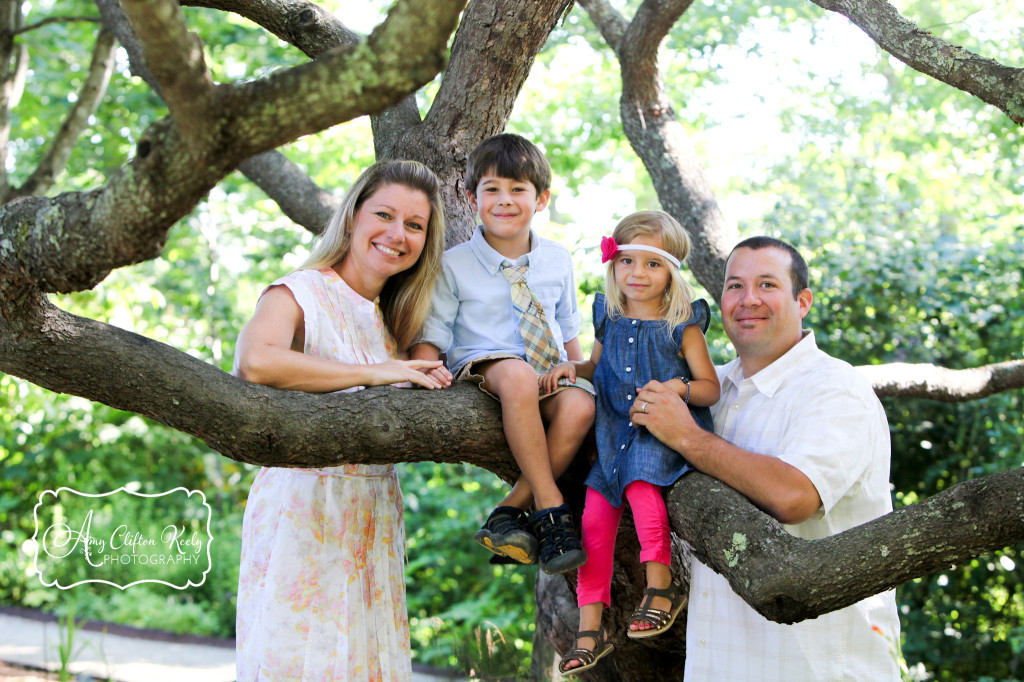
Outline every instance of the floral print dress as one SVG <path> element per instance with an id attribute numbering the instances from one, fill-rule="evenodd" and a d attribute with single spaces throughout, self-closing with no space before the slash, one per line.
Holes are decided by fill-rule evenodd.
<path id="1" fill-rule="evenodd" d="M 317 681 L 410 680 L 412 675 L 404 577 L 405 535 L 401 492 L 394 465 L 347 465 L 314 469 L 262 468 L 250 491 L 244 516 L 237 610 L 237 681 Z M 271 284 L 287 286 L 303 311 L 305 323 L 305 353 L 346 363 L 375 364 L 396 357 L 396 344 L 385 327 L 378 305 L 359 296 L 331 268 L 293 272 Z"/>

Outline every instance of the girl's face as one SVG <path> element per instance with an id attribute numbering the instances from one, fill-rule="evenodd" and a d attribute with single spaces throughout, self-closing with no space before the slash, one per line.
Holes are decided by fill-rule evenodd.
<path id="1" fill-rule="evenodd" d="M 657 255 L 646 251 L 629 251 L 629 244 L 650 246 L 665 250 L 660 234 L 656 235 L 638 235 L 627 244 L 618 245 L 620 252 L 616 255 L 614 263 L 614 273 L 616 284 L 625 297 L 625 307 L 627 315 L 631 317 L 650 317 L 657 316 L 671 281 L 670 265 Z"/>
<path id="2" fill-rule="evenodd" d="M 423 192 L 398 184 L 389 184 L 380 188 L 363 202 L 354 218 L 350 247 L 338 271 L 349 285 L 366 298 L 372 299 L 378 295 L 389 277 L 412 267 L 418 260 L 424 248 L 431 211 L 429 199 Z"/>

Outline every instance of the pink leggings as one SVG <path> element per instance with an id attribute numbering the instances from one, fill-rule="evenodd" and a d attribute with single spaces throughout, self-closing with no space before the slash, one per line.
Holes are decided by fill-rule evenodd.
<path id="1" fill-rule="evenodd" d="M 613 567 L 613 557 L 616 535 L 625 506 L 614 507 L 599 493 L 588 486 L 582 520 L 582 542 L 588 558 L 586 563 L 578 569 L 578 606 L 601 602 L 606 605 L 610 605 L 610 590 Z M 667 512 L 660 487 L 644 481 L 636 481 L 625 487 L 624 496 L 632 510 L 638 538 L 641 546 L 640 562 L 656 561 L 671 566 L 670 538 Z"/>

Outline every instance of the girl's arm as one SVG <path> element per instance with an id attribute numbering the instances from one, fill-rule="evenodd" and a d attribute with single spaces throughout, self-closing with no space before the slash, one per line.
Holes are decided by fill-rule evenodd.
<path id="1" fill-rule="evenodd" d="M 684 327 L 681 354 L 686 361 L 691 373 L 691 379 L 689 383 L 689 405 L 710 407 L 719 401 L 720 393 L 720 384 L 717 373 L 711 360 L 704 335 L 697 323 Z M 687 385 L 679 379 L 673 379 L 665 384 L 682 397 L 687 396 Z"/>
<path id="2" fill-rule="evenodd" d="M 590 359 L 582 360 L 582 351 L 577 337 L 565 345 L 569 360 L 556 366 L 540 377 L 540 383 L 543 395 L 555 390 L 558 385 L 558 380 L 564 377 L 575 383 L 576 377 L 579 376 L 588 380 L 592 380 L 597 363 L 599 361 L 602 349 L 600 342 L 595 341 Z M 570 344 L 575 344 L 575 357 L 580 359 L 574 359 L 573 351 L 570 350 Z"/>
<path id="3" fill-rule="evenodd" d="M 392 360 L 370 365 L 342 363 L 307 355 L 302 352 L 302 341 L 304 337 L 304 318 L 302 310 L 286 286 L 276 286 L 269 289 L 260 299 L 253 317 L 240 332 L 236 348 L 237 375 L 243 380 L 276 388 L 318 393 L 336 391 L 357 386 L 381 385 L 408 381 L 430 388 L 442 388 L 441 382 L 422 372 L 441 365 L 439 361 L 412 360 L 406 361 Z"/>

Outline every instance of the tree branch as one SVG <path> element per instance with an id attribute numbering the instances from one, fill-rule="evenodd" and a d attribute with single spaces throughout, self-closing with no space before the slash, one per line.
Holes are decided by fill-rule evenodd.
<path id="1" fill-rule="evenodd" d="M 439 3 L 421 3 L 403 0 L 395 5 L 385 21 L 362 43 L 353 50 L 334 49 L 321 54 L 316 61 L 273 73 L 264 79 L 231 87 L 226 98 L 231 110 L 241 112 L 235 124 L 246 133 L 240 140 L 228 140 L 233 147 L 239 142 L 252 145 L 262 151 L 364 113 L 376 113 L 395 103 L 398 91 L 405 96 L 433 78 L 446 62 L 445 40 L 455 25 L 462 2 L 455 0 Z M 410 41 L 409 35 L 416 35 L 418 40 Z"/>
<path id="2" fill-rule="evenodd" d="M 92 192 L 60 195 L 49 202 L 16 202 L 0 208 L 0 279 L 26 272 L 43 291 L 73 291 L 94 286 L 112 269 L 154 257 L 160 251 L 168 230 L 243 159 L 370 111 L 385 109 L 431 79 L 444 64 L 445 45 L 463 4 L 458 0 L 423 5 L 409 0 L 400 0 L 384 23 L 360 49 L 350 55 L 332 52 L 316 62 L 274 73 L 263 80 L 225 88 L 216 144 L 207 147 L 184 144 L 176 127 L 166 119 L 151 126 L 140 139 L 135 160 L 112 175 L 103 188 Z"/>
<path id="3" fill-rule="evenodd" d="M 619 59 L 622 82 L 620 108 L 624 129 L 633 149 L 641 159 L 651 178 L 663 209 L 675 217 L 689 233 L 694 244 L 687 263 L 698 280 L 717 300 L 721 292 L 726 258 L 737 238 L 734 230 L 727 226 L 702 165 L 662 88 L 657 61 L 657 50 L 666 33 L 691 4 L 693 0 L 645 0 L 613 48 Z M 609 8 L 598 0 L 581 0 L 581 4 L 589 13 L 592 7 L 596 12 L 591 18 L 605 26 L 601 32 L 615 38 L 620 32 L 620 22 L 608 14 Z"/>
<path id="4" fill-rule="evenodd" d="M 511 482 L 519 472 L 504 440 L 498 404 L 466 382 L 444 391 L 378 387 L 355 393 L 312 394 L 268 388 L 237 379 L 204 362 L 164 344 L 118 328 L 62 311 L 32 292 L 30 283 L 23 283 L 19 292 L 12 284 L 0 285 L 0 370 L 56 392 L 73 394 L 137 413 L 199 438 L 230 459 L 267 466 L 328 466 L 343 463 L 375 463 L 409 461 L 464 461 L 488 468 Z"/>
<path id="5" fill-rule="evenodd" d="M 130 72 L 144 81 L 161 97 L 160 85 L 147 66 L 142 46 L 119 0 L 95 0 L 102 19 L 103 25 L 115 35 L 118 41 L 128 54 Z"/>
<path id="6" fill-rule="evenodd" d="M 179 131 L 179 135 L 186 143 L 197 147 L 209 145 L 216 130 L 215 123 L 216 108 L 214 83 L 205 62 L 202 43 L 198 36 L 188 31 L 181 9 L 176 0 L 123 0 L 122 5 L 141 43 L 147 66 L 159 85 L 161 94 Z"/>
<path id="7" fill-rule="evenodd" d="M 428 162 L 441 177 L 445 203 L 449 246 L 464 240 L 476 225 L 466 200 L 463 182 L 466 155 L 480 140 L 503 129 L 535 56 L 570 2 L 565 0 L 474 0 L 466 10 L 452 49 L 451 60 L 430 114 L 421 122 L 414 97 L 408 97 L 396 106 L 371 117 L 377 158 L 410 158 Z M 186 3 L 236 12 L 302 49 L 308 56 L 319 57 L 327 48 L 344 43 L 346 51 L 354 48 L 362 39 L 313 4 L 291 0 L 244 2 L 237 0 L 190 0 Z M 485 116 L 465 116 L 470 110 L 487 112 Z M 267 178 L 258 182 L 268 194 Z M 487 107 L 478 106 L 486 99 Z M 487 89 L 481 83 L 492 84 Z"/>
<path id="8" fill-rule="evenodd" d="M 340 198 L 321 188 L 312 181 L 308 174 L 277 150 L 260 154 L 245 160 L 239 166 L 239 170 L 264 191 L 282 210 L 288 218 L 315 234 L 319 234 L 327 223 L 331 215 L 340 203 Z"/>
<path id="9" fill-rule="evenodd" d="M 450 63 L 444 74 L 436 97 L 422 123 L 410 129 L 392 149 L 396 156 L 428 161 L 440 178 L 446 213 L 448 246 L 460 243 L 471 235 L 476 225 L 474 214 L 469 208 L 464 181 L 467 156 L 481 140 L 503 131 L 536 56 L 572 0 L 472 0 L 466 9 L 451 49 Z"/>
<path id="10" fill-rule="evenodd" d="M 360 35 L 350 30 L 331 14 L 316 4 L 302 0 L 186 0 L 180 4 L 184 6 L 202 7 L 232 12 L 248 19 L 304 52 L 310 59 L 315 58 L 324 51 L 341 46 L 347 49 L 353 49 L 364 39 Z"/>
<path id="11" fill-rule="evenodd" d="M 629 26 L 629 22 L 606 0 L 579 0 L 580 4 L 597 27 L 607 45 L 617 54 L 623 38 Z"/>
<path id="12" fill-rule="evenodd" d="M 277 203 L 285 215 L 311 232 L 319 233 L 337 202 L 330 193 L 320 188 L 300 169 L 277 151 L 269 151 L 241 162 L 237 168 Z M 146 65 L 138 39 L 119 3 L 115 0 L 97 0 L 106 26 L 116 32 L 119 40 L 128 52 L 131 72 L 145 81 L 159 94 L 161 89 Z M 332 37 L 349 38 L 357 42 L 360 38 L 339 25 L 320 20 L 305 22 L 300 20 L 305 9 L 316 8 L 315 18 L 325 15 L 333 21 L 333 17 L 305 2 L 299 4 L 299 9 L 284 17 L 275 14 L 270 16 L 280 19 L 279 24 L 295 27 L 303 26 L 326 27 L 326 33 L 317 35 L 315 27 L 308 30 L 297 29 L 294 34 L 313 38 L 307 42 L 323 47 Z M 247 2 L 238 7 L 233 6 L 221 8 L 227 10 L 248 10 L 263 21 L 267 18 L 254 11 L 271 3 L 253 3 Z"/>
<path id="13" fill-rule="evenodd" d="M 982 57 L 931 34 L 904 17 L 887 0 L 810 0 L 824 9 L 844 15 L 860 28 L 883 49 L 916 70 L 972 95 L 1002 110 L 1018 125 L 1024 124 L 1024 69 L 1005 66 L 993 60 Z"/>
<path id="14" fill-rule="evenodd" d="M 645 79 L 645 85 L 655 85 L 661 90 L 661 80 L 658 67 L 658 51 L 661 44 L 674 24 L 692 6 L 693 0 L 644 0 L 629 25 L 623 40 L 634 46 L 627 60 L 633 67 L 651 71 L 655 77 Z"/>
<path id="15" fill-rule="evenodd" d="M 100 17 L 92 16 L 51 16 L 37 22 L 22 27 L 14 31 L 14 35 L 18 35 L 26 33 L 54 23 L 63 23 L 84 22 L 101 23 Z"/>
<path id="16" fill-rule="evenodd" d="M 350 52 L 365 39 L 361 36 L 350 30 L 333 16 L 312 3 L 291 0 L 250 2 L 199 0 L 182 5 L 200 6 L 233 12 L 250 20 L 301 50 L 312 59 L 334 47 Z M 280 163 L 247 163 L 240 164 L 239 169 L 273 199 L 278 202 L 285 214 L 311 231 L 318 232 L 326 221 L 319 218 L 320 208 L 327 204 L 321 202 L 307 216 L 307 209 L 294 202 L 292 193 L 281 190 L 282 184 L 297 180 L 305 189 L 302 194 L 313 191 L 314 186 L 310 179 L 298 179 L 294 165 L 278 177 L 276 170 L 286 170 Z M 394 106 L 371 117 L 375 153 L 378 159 L 393 158 L 397 144 L 405 133 L 420 122 L 415 96 L 411 95 Z M 257 167 L 259 171 L 251 175 L 248 169 Z"/>
<path id="17" fill-rule="evenodd" d="M 396 105 L 376 115 L 371 117 L 371 127 L 374 143 L 374 151 L 377 159 L 397 158 L 402 140 L 407 133 L 422 123 L 415 94 L 409 96 Z"/>
<path id="18" fill-rule="evenodd" d="M 22 22 L 21 4 L 17 2 L 7 2 L 0 6 L 0 197 L 5 203 L 9 197 L 9 186 L 7 170 L 8 146 L 10 139 L 11 113 L 19 101 L 23 92 L 27 67 L 27 47 L 23 44 L 15 44 L 14 36 Z"/>
<path id="19" fill-rule="evenodd" d="M 791 623 L 823 615 L 955 563 L 1018 543 L 1024 538 L 1024 469 L 1019 468 L 961 483 L 918 504 L 911 505 L 839 534 L 818 540 L 797 539 L 734 490 L 703 474 L 690 474 L 679 481 L 668 494 L 668 506 L 674 529 L 692 545 L 697 555 L 715 571 L 727 577 L 734 591 L 766 618 L 781 623 Z"/>
<path id="20" fill-rule="evenodd" d="M 888 398 L 922 398 L 946 402 L 968 402 L 1010 390 L 1024 388 L 1024 360 L 1016 360 L 967 369 L 954 370 L 927 364 L 892 363 L 874 366 L 861 366 L 856 368 L 866 376 L 873 385 L 876 395 Z"/>
<path id="21" fill-rule="evenodd" d="M 113 71 L 117 42 L 112 32 L 101 27 L 93 52 L 89 69 L 75 102 L 36 169 L 17 192 L 12 196 L 43 195 L 49 192 L 56 178 L 64 169 L 79 138 L 89 123 L 89 119 L 98 107 L 105 93 Z"/>

